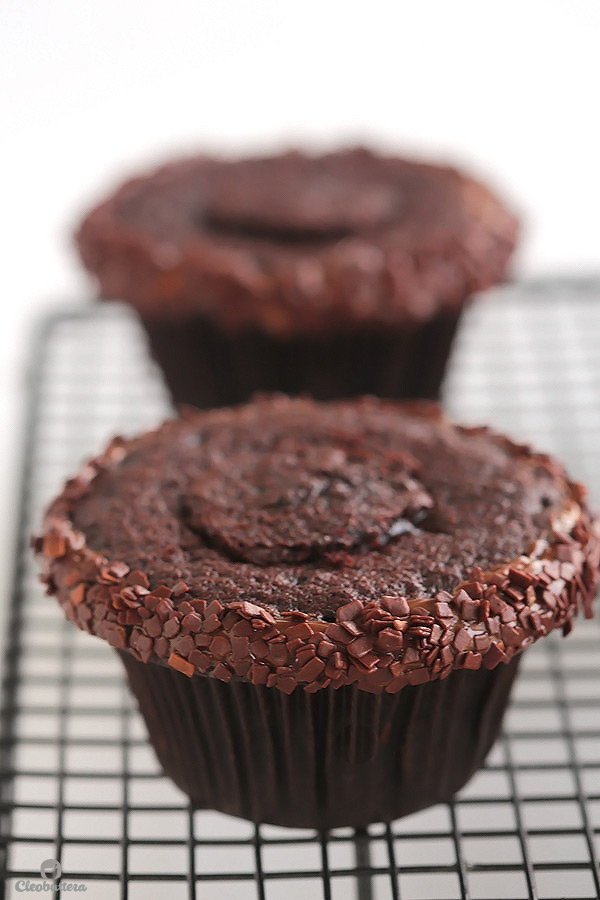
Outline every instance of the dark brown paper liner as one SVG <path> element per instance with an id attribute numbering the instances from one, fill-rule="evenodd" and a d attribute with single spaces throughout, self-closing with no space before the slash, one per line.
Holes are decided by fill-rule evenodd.
<path id="1" fill-rule="evenodd" d="M 175 404 L 186 403 L 204 408 L 244 402 L 256 391 L 281 391 L 289 394 L 308 393 L 318 400 L 336 399 L 366 394 L 395 399 L 416 398 L 437 399 L 460 313 L 453 311 L 438 314 L 428 322 L 405 332 L 394 329 L 388 333 L 365 330 L 319 338 L 308 336 L 279 339 L 257 331 L 228 335 L 207 318 L 198 316 L 179 321 L 145 318 L 143 322 L 149 337 L 151 351 L 163 372 Z"/>
<path id="2" fill-rule="evenodd" d="M 323 829 L 341 826 L 362 826 L 375 821 L 389 821 L 438 802 L 449 800 L 484 760 L 499 731 L 520 656 L 491 670 L 456 670 L 446 680 L 406 687 L 396 694 L 374 695 L 350 686 L 310 693 L 297 689 L 290 696 L 272 688 L 234 680 L 228 683 L 198 675 L 189 678 L 166 666 L 140 663 L 128 651 L 119 651 L 163 770 L 191 799 L 195 807 L 215 809 L 258 822 Z"/>

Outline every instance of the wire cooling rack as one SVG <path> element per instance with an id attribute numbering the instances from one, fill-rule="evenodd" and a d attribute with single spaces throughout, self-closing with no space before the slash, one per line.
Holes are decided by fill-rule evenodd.
<path id="1" fill-rule="evenodd" d="M 86 455 L 97 451 L 114 432 L 132 432 L 154 424 L 169 410 L 165 390 L 147 355 L 144 338 L 133 316 L 118 306 L 105 305 L 57 314 L 43 324 L 33 355 L 20 522 L 0 734 L 1 872 L 6 897 L 21 897 L 26 884 L 43 885 L 39 867 L 45 859 L 61 862 L 63 887 L 86 888 L 89 898 L 257 900 L 426 900 L 599 897 L 600 789 L 600 627 L 580 621 L 568 641 L 552 636 L 528 650 L 503 733 L 482 769 L 454 800 L 387 825 L 374 825 L 362 832 L 341 828 L 327 834 L 249 824 L 214 812 L 192 810 L 182 795 L 160 772 L 112 649 L 63 621 L 56 603 L 43 596 L 26 543 L 45 503 Z M 597 505 L 600 495 L 600 281 L 521 284 L 492 293 L 471 308 L 460 331 L 446 387 L 446 406 L 456 418 L 474 422 L 486 421 L 565 458 L 573 474 L 589 482 Z"/>

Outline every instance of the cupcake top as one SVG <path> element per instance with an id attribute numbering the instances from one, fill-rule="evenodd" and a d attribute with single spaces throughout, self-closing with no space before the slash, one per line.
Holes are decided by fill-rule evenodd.
<path id="1" fill-rule="evenodd" d="M 271 157 L 228 160 L 202 156 L 172 163 L 126 183 L 85 218 L 75 238 L 83 263 L 97 277 L 103 297 L 130 301 L 146 314 L 173 318 L 198 312 L 209 316 L 229 331 L 255 327 L 276 335 L 317 334 L 361 327 L 383 328 L 425 322 L 440 310 L 458 308 L 468 295 L 503 279 L 516 240 L 517 220 L 487 188 L 455 169 L 375 154 L 362 148 L 314 156 L 293 152 Z"/>
<path id="2" fill-rule="evenodd" d="M 113 441 L 104 455 L 88 464 L 48 509 L 43 534 L 33 542 L 44 563 L 46 581 L 74 622 L 146 661 L 166 662 L 189 675 L 199 672 L 227 680 L 234 676 L 290 691 L 300 684 L 308 690 L 357 682 L 362 689 L 396 691 L 404 685 L 446 676 L 454 667 L 492 667 L 558 625 L 568 630 L 580 605 L 589 613 L 597 577 L 600 542 L 585 505 L 583 487 L 570 482 L 559 463 L 483 429 L 468 429 L 448 423 L 434 406 L 400 404 L 372 399 L 322 404 L 275 395 L 235 408 L 189 414 L 139 438 Z"/>

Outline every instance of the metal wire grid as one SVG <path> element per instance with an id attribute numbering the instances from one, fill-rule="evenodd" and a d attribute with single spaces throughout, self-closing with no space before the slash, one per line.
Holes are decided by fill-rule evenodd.
<path id="1" fill-rule="evenodd" d="M 6 897 L 20 897 L 19 878 L 40 884 L 39 863 L 49 857 L 62 862 L 63 882 L 84 885 L 92 898 L 191 898 L 369 900 L 556 898 L 600 897 L 600 690 L 599 625 L 580 622 L 567 642 L 553 636 L 528 650 L 503 733 L 482 769 L 451 804 L 440 805 L 387 825 L 374 825 L 362 833 L 340 828 L 328 834 L 260 826 L 208 811 L 194 811 L 159 769 L 111 648 L 64 623 L 57 605 L 43 597 L 26 544 L 44 504 L 68 473 L 116 431 L 133 432 L 157 422 L 169 410 L 165 391 L 147 356 L 143 338 L 134 317 L 119 307 L 104 306 L 60 314 L 45 322 L 33 355 L 22 501 L 0 734 L 1 873 Z M 488 422 L 561 455 L 600 499 L 600 282 L 519 285 L 495 293 L 472 308 L 459 335 L 447 385 L 447 407 L 456 418 Z"/>

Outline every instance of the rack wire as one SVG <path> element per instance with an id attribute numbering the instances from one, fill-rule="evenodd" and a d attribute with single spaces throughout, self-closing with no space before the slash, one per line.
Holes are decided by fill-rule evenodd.
<path id="1" fill-rule="evenodd" d="M 63 621 L 57 604 L 44 597 L 26 545 L 45 503 L 85 456 L 98 450 L 114 432 L 131 433 L 156 424 L 169 410 L 165 389 L 148 356 L 142 332 L 132 314 L 116 304 L 62 311 L 43 322 L 32 355 L 21 508 L 0 722 L 1 896 L 22 897 L 23 880 L 41 885 L 40 864 L 47 858 L 61 861 L 63 885 L 85 887 L 93 900 L 171 898 L 231 900 L 350 900 L 484 900 L 519 898 L 595 898 L 600 896 L 600 667 L 599 624 L 579 622 L 567 641 L 553 635 L 528 650 L 502 733 L 484 767 L 453 800 L 389 824 L 376 824 L 361 832 L 339 828 L 327 834 L 252 824 L 210 811 L 194 811 L 181 793 L 162 776 L 112 650 Z M 470 308 L 459 334 L 446 385 L 445 404 L 455 418 L 472 422 L 485 421 L 564 458 L 574 475 L 588 482 L 597 505 L 600 497 L 600 281 L 556 281 L 513 285 L 484 297 Z"/>

